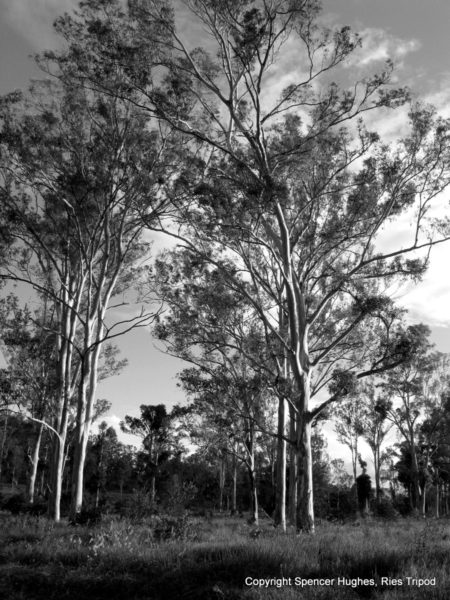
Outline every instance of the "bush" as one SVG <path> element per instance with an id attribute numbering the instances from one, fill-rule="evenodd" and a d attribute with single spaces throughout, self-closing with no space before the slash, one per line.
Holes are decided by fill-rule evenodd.
<path id="1" fill-rule="evenodd" d="M 372 509 L 375 515 L 383 519 L 389 520 L 393 520 L 399 517 L 399 513 L 395 508 L 392 502 L 389 498 L 385 497 L 380 497 L 377 503 L 375 501 Z"/>
<path id="2" fill-rule="evenodd" d="M 154 539 L 158 541 L 173 540 L 195 540 L 197 536 L 194 530 L 193 524 L 186 514 L 179 517 L 168 517 L 170 516 L 159 517 L 153 531 Z"/>
<path id="3" fill-rule="evenodd" d="M 396 509 L 401 516 L 409 516 L 412 514 L 412 510 L 411 506 L 410 501 L 407 495 L 396 495 L 395 499 L 393 503 L 394 508 Z"/>
<path id="4" fill-rule="evenodd" d="M 185 482 L 181 485 L 177 480 L 172 485 L 170 492 L 170 494 L 165 507 L 170 514 L 175 516 L 179 516 L 183 515 L 186 509 L 190 508 L 191 505 L 198 492 L 197 487 L 191 482 Z"/>
<path id="5" fill-rule="evenodd" d="M 2 509 L 9 511 L 13 514 L 17 515 L 21 513 L 26 513 L 28 508 L 28 504 L 23 494 L 15 494 L 3 501 L 2 505 Z"/>
<path id="6" fill-rule="evenodd" d="M 89 507 L 83 507 L 81 511 L 70 521 L 70 524 L 75 525 L 94 525 L 100 523 L 102 519 L 102 513 L 99 508 Z"/>

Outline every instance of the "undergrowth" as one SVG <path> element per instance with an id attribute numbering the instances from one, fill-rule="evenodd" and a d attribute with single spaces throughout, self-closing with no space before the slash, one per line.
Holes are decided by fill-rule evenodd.
<path id="1" fill-rule="evenodd" d="M 181 517 L 152 517 L 138 523 L 112 517 L 95 526 L 55 524 L 43 518 L 2 514 L 0 518 L 0 598 L 7 600 L 82 600 L 162 600 L 176 598 L 180 600 L 294 599 L 368 598 L 390 600 L 429 598 L 447 600 L 450 596 L 450 523 L 446 521 L 424 521 L 404 520 L 391 523 L 364 521 L 356 525 L 321 524 L 315 536 L 297 535 L 291 530 L 286 535 L 274 529 L 268 521 L 256 528 L 237 518 L 216 517 L 212 519 Z M 295 577 L 305 579 L 335 578 L 334 585 L 295 586 Z M 436 586 L 406 586 L 406 577 L 436 579 Z M 373 579 L 376 585 L 336 585 L 339 577 L 349 580 Z M 267 586 L 245 585 L 246 578 L 276 580 Z M 404 580 L 403 586 L 381 585 L 381 577 Z M 285 585 L 277 587 L 282 577 Z"/>

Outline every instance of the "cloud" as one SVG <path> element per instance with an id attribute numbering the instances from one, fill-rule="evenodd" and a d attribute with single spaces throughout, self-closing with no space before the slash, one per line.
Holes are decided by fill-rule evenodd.
<path id="1" fill-rule="evenodd" d="M 383 62 L 390 58 L 395 62 L 397 66 L 401 66 L 403 58 L 409 54 L 416 51 L 421 47 L 421 43 L 415 39 L 405 40 L 397 37 L 380 28 L 365 28 L 359 32 L 362 39 L 362 47 L 357 49 L 346 64 L 347 67 L 355 68 L 356 67 L 366 67 L 374 63 Z"/>
<path id="2" fill-rule="evenodd" d="M 100 423 L 105 422 L 107 423 L 108 427 L 113 427 L 117 433 L 119 441 L 127 445 L 131 445 L 137 448 L 140 444 L 139 437 L 138 439 L 135 435 L 131 435 L 123 433 L 120 428 L 120 423 L 124 419 L 114 414 L 112 415 L 102 416 L 99 420 L 93 423 L 92 428 L 92 433 L 97 435 Z"/>
<path id="3" fill-rule="evenodd" d="M 438 81 L 430 81 L 429 86 L 429 92 L 423 96 L 423 100 L 435 106 L 439 114 L 440 115 L 445 118 L 450 118 L 450 72 L 445 73 L 440 73 Z"/>
<path id="4" fill-rule="evenodd" d="M 411 320 L 416 322 L 420 321 L 432 326 L 439 326 L 446 327 L 450 326 L 449 300 L 450 298 L 450 281 L 445 275 L 448 271 L 448 267 L 450 252 L 450 247 L 448 242 L 433 249 L 431 253 L 430 266 L 422 281 L 416 284 L 411 283 L 404 287 L 401 295 L 398 300 L 399 303 L 409 310 Z"/>

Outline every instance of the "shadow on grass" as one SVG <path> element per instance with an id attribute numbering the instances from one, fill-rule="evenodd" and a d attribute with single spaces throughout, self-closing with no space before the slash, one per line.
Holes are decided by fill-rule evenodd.
<path id="1" fill-rule="evenodd" d="M 403 558 L 397 554 L 373 557 L 365 559 L 342 553 L 337 564 L 335 555 L 322 556 L 314 568 L 308 569 L 303 568 L 300 574 L 294 566 L 280 565 L 280 558 L 276 552 L 270 553 L 264 552 L 256 546 L 232 546 L 182 549 L 168 559 L 120 558 L 112 555 L 95 558 L 87 557 L 76 565 L 57 558 L 33 564 L 26 560 L 22 561 L 16 557 L 16 562 L 0 567 L 0 598 L 7 600 L 217 600 L 238 600 L 242 598 L 281 598 L 285 597 L 322 598 L 366 598 L 377 597 L 375 589 L 369 587 L 347 588 L 331 588 L 327 590 L 286 590 L 261 590 L 245 588 L 245 577 L 266 578 L 285 576 L 306 578 L 327 577 L 368 578 L 393 575 L 401 570 Z"/>

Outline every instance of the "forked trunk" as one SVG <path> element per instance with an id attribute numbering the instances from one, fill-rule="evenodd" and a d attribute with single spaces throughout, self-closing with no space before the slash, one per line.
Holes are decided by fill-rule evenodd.
<path id="1" fill-rule="evenodd" d="M 28 484 L 28 500 L 29 504 L 33 504 L 35 495 L 35 488 L 39 459 L 40 449 L 43 432 L 43 424 L 41 424 L 38 431 L 38 435 L 36 439 L 34 447 L 32 456 L 30 457 L 31 467 Z"/>
<path id="2" fill-rule="evenodd" d="M 93 416 L 93 410 L 97 387 L 98 362 L 102 344 L 98 344 L 93 351 L 87 355 L 83 371 L 83 378 L 81 383 L 79 399 L 77 410 L 77 417 L 76 440 L 73 471 L 72 478 L 72 495 L 70 517 L 72 520 L 76 520 L 76 515 L 81 511 L 83 503 L 84 487 L 84 471 L 87 447 Z"/>

